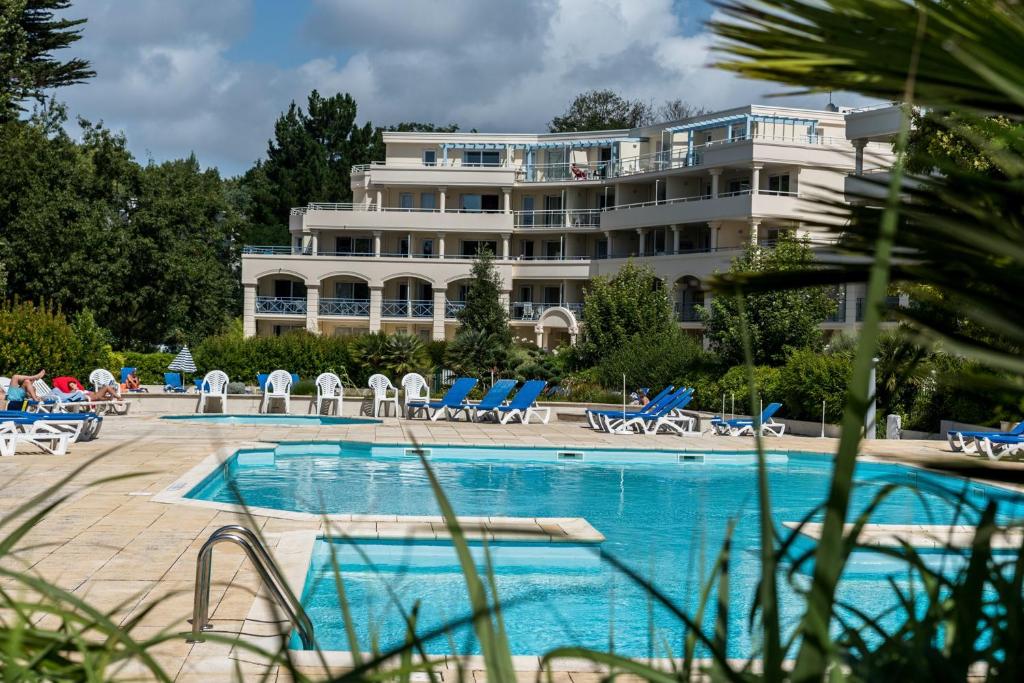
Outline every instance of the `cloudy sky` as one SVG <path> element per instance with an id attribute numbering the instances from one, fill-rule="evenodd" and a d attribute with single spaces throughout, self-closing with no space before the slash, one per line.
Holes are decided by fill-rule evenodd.
<path id="1" fill-rule="evenodd" d="M 551 117 L 563 111 L 576 93 L 593 88 L 611 88 L 627 96 L 659 103 L 676 96 L 697 105 L 719 108 L 763 101 L 781 87 L 741 80 L 708 67 L 712 40 L 703 25 L 712 11 L 703 0 L 78 0 L 65 15 L 88 17 L 81 40 L 70 51 L 91 60 L 98 77 L 58 93 L 75 114 L 124 131 L 137 158 L 161 160 L 196 153 L 203 165 L 218 166 L 227 176 L 242 172 L 263 155 L 276 118 L 292 99 L 302 102 L 313 87 L 322 93 L 349 92 L 357 99 L 360 120 L 380 125 L 402 121 L 457 122 L 465 129 L 517 132 L 543 131 Z M 787 102 L 822 107 L 828 98 L 815 95 Z M 858 103 L 844 97 L 839 104 Z"/>

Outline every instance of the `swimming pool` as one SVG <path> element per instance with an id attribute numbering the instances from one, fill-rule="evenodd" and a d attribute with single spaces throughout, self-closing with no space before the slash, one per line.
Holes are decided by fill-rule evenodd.
<path id="1" fill-rule="evenodd" d="M 161 419 L 191 422 L 198 422 L 206 424 L 241 425 L 305 426 L 369 424 L 379 423 L 379 420 L 372 419 L 314 415 L 262 414 L 239 414 L 235 415 L 215 414 L 198 414 L 194 415 L 182 415 L 162 416 Z"/>
<path id="2" fill-rule="evenodd" d="M 604 559 L 611 555 L 653 582 L 686 611 L 693 611 L 703 578 L 710 571 L 730 519 L 737 518 L 730 583 L 730 656 L 747 656 L 754 648 L 746 624 L 759 573 L 756 470 L 753 453 L 705 453 L 427 446 L 428 457 L 457 514 L 474 516 L 583 517 L 607 538 L 600 546 L 574 545 L 569 553 L 556 543 L 499 543 L 495 562 L 496 580 L 513 654 L 538 654 L 558 645 L 580 645 L 635 656 L 667 656 L 666 648 L 678 655 L 683 637 L 682 625 L 667 610 L 652 606 L 646 594 Z M 306 512 L 435 515 L 439 513 L 423 469 L 411 446 L 319 443 L 283 445 L 272 451 L 241 451 L 186 495 L 191 498 Z M 322 649 L 348 650 L 331 558 L 338 557 L 361 648 L 368 648 L 374 634 L 383 648 L 403 641 L 406 627 L 390 596 L 394 594 L 407 610 L 421 599 L 420 632 L 468 613 L 466 590 L 450 544 L 439 541 L 380 542 L 321 539 L 316 545 L 302 596 Z M 821 454 L 776 452 L 769 457 L 768 470 L 775 524 L 800 520 L 826 495 L 832 459 Z M 861 462 L 851 512 L 858 513 L 882 485 L 893 482 L 915 484 L 922 491 L 961 490 L 962 482 L 894 464 Z M 926 493 L 924 499 L 900 489 L 881 505 L 872 521 L 890 524 L 945 524 L 964 521 L 938 494 Z M 841 585 L 842 599 L 880 611 L 892 603 L 892 589 L 885 583 L 896 567 L 866 563 Z M 1024 512 L 1020 499 L 994 488 L 971 484 L 967 493 L 978 500 L 1000 498 L 1004 519 Z M 794 627 L 803 603 L 790 586 L 780 580 L 781 617 L 785 626 Z M 452 642 L 460 653 L 478 652 L 468 626 L 457 631 Z M 446 636 L 430 642 L 427 652 L 442 653 L 452 650 Z"/>

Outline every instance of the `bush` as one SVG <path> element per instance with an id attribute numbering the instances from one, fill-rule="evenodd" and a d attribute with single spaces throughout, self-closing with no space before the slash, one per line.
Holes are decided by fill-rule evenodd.
<path id="1" fill-rule="evenodd" d="M 747 414 L 749 410 L 748 368 L 742 364 L 731 368 L 722 375 L 719 380 L 711 385 L 715 388 L 711 396 L 706 390 L 702 395 L 702 408 L 721 412 L 724 399 L 725 411 L 732 412 L 734 404 L 736 414 Z M 781 369 L 769 366 L 754 366 L 753 370 L 754 380 L 760 396 L 765 402 L 778 401 L 784 402 L 786 406 L 786 415 L 789 416 L 789 406 L 783 399 L 780 388 Z"/>
<path id="2" fill-rule="evenodd" d="M 411 372 L 429 374 L 431 367 L 431 360 L 425 345 L 418 337 L 403 333 L 391 335 L 384 333 L 374 333 L 356 337 L 352 342 L 349 350 L 352 361 L 352 371 L 349 376 L 356 386 L 365 386 L 370 374 L 381 373 L 388 375 L 396 385 L 401 376 Z"/>
<path id="3" fill-rule="evenodd" d="M 658 389 L 696 370 L 706 364 L 704 353 L 696 340 L 679 329 L 672 329 L 664 333 L 653 335 L 635 335 L 597 366 L 597 378 L 601 385 L 609 389 L 621 389 L 624 373 L 628 390 L 644 387 Z"/>
<path id="4" fill-rule="evenodd" d="M 227 393 L 233 395 L 238 395 L 246 393 L 246 385 L 242 382 L 234 381 L 228 383 L 227 388 Z"/>
<path id="5" fill-rule="evenodd" d="M 542 379 L 554 385 L 561 384 L 565 373 L 564 353 L 560 349 L 550 353 L 533 345 L 513 345 L 510 351 L 508 362 L 508 374 L 515 379 L 522 381 L 533 379 Z"/>
<path id="6" fill-rule="evenodd" d="M 825 402 L 825 419 L 829 422 L 838 422 L 841 418 L 845 402 L 846 391 L 852 372 L 852 362 L 846 354 L 820 354 L 808 349 L 792 351 L 780 372 L 777 397 L 766 394 L 766 400 L 780 400 L 784 405 L 782 416 L 796 419 L 821 420 L 822 403 Z"/>
<path id="7" fill-rule="evenodd" d="M 345 379 L 351 363 L 347 343 L 343 338 L 313 335 L 305 331 L 296 331 L 277 337 L 252 337 L 244 339 L 234 334 L 226 334 L 207 338 L 195 347 L 193 354 L 200 374 L 216 369 L 224 371 L 231 380 L 254 384 L 258 373 L 267 373 L 277 369 L 284 369 L 303 378 L 312 380 L 322 372 L 334 372 Z"/>
<path id="8" fill-rule="evenodd" d="M 30 302 L 0 304 L 0 373 L 7 375 L 18 373 L 33 373 L 45 368 L 49 376 L 71 374 L 83 379 L 93 370 L 99 367 L 108 368 L 113 365 L 113 356 L 104 330 L 97 325 L 89 311 L 81 311 L 70 323 L 61 311 L 45 305 L 38 306 Z"/>
<path id="9" fill-rule="evenodd" d="M 316 385 L 314 379 L 303 379 L 291 386 L 291 394 L 297 396 L 312 396 L 316 394 Z"/>

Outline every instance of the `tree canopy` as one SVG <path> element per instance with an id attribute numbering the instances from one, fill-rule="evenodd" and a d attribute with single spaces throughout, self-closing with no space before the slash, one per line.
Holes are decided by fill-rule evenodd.
<path id="1" fill-rule="evenodd" d="M 647 266 L 639 267 L 628 261 L 612 278 L 601 276 L 591 279 L 586 287 L 584 301 L 585 338 L 578 351 L 580 359 L 591 365 L 597 364 L 612 355 L 636 335 L 657 336 L 671 332 L 675 329 L 672 313 L 672 305 L 669 294 L 660 278 Z"/>
<path id="2" fill-rule="evenodd" d="M 493 370 L 500 370 L 506 363 L 512 340 L 508 322 L 508 312 L 501 302 L 502 280 L 494 265 L 494 255 L 486 248 L 477 253 L 472 267 L 464 308 L 457 313 L 460 326 L 455 338 L 447 349 L 446 362 L 450 368 L 460 373 L 481 376 Z"/>
<path id="3" fill-rule="evenodd" d="M 562 115 L 554 117 L 549 125 L 550 132 L 569 132 L 633 128 L 650 122 L 652 118 L 651 106 L 640 100 L 629 100 L 611 90 L 598 90 L 594 89 L 577 95 L 566 111 Z"/>
<path id="4" fill-rule="evenodd" d="M 24 109 L 22 103 L 27 99 L 35 99 L 42 102 L 44 91 L 81 82 L 95 75 L 87 61 L 76 57 L 62 61 L 53 55 L 57 51 L 68 47 L 81 38 L 79 28 L 87 20 L 58 18 L 56 13 L 70 7 L 70 0 L 5 0 L 0 6 L 0 122 L 15 120 Z"/>
<path id="5" fill-rule="evenodd" d="M 820 349 L 823 339 L 820 325 L 836 308 L 836 301 L 825 287 L 808 287 L 799 289 L 778 289 L 744 294 L 745 314 L 752 345 L 754 364 L 782 365 L 791 349 Z M 728 272 L 732 274 L 775 273 L 804 270 L 813 264 L 814 258 L 808 241 L 783 235 L 773 248 L 750 245 L 742 256 L 734 259 Z M 714 296 L 709 307 L 703 308 L 700 313 L 710 345 L 728 365 L 744 363 L 741 319 L 737 297 L 724 292 Z"/>

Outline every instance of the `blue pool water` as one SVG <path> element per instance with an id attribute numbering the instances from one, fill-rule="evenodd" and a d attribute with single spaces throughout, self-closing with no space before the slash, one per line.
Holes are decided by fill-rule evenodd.
<path id="1" fill-rule="evenodd" d="M 163 416 L 162 419 L 190 422 L 199 422 L 208 424 L 243 425 L 302 426 L 333 425 L 367 424 L 378 423 L 380 420 L 329 416 L 313 415 L 262 414 L 218 415 L 214 414 L 199 414 L 195 415 L 185 415 Z"/>
<path id="2" fill-rule="evenodd" d="M 500 542 L 494 546 L 496 581 L 514 654 L 538 654 L 560 645 L 580 645 L 635 656 L 679 654 L 683 633 L 681 623 L 664 608 L 652 606 L 646 594 L 606 561 L 612 555 L 648 579 L 688 613 L 694 611 L 703 578 L 710 571 L 730 520 L 736 519 L 730 586 L 730 656 L 745 656 L 757 650 L 748 635 L 747 621 L 759 573 L 756 465 L 750 453 L 680 456 L 680 452 L 588 451 L 567 456 L 550 449 L 453 448 L 429 447 L 431 464 L 458 515 L 481 516 L 584 517 L 607 538 L 600 546 Z M 280 445 L 275 451 L 242 451 L 187 495 L 194 498 L 305 512 L 428 515 L 439 514 L 422 465 L 407 447 L 317 443 Z M 393 598 L 407 611 L 421 600 L 420 633 L 469 613 L 466 589 L 451 546 L 443 542 L 353 542 L 329 539 L 318 541 L 302 599 L 314 622 L 318 644 L 328 650 L 348 650 L 331 557 L 339 563 L 361 648 L 368 649 L 373 638 L 384 648 L 403 641 L 406 628 Z M 859 513 L 885 483 L 913 483 L 924 496 L 900 488 L 876 511 L 875 524 L 938 524 L 971 522 L 936 491 L 961 491 L 964 483 L 892 464 L 859 463 L 852 510 Z M 775 524 L 800 520 L 826 495 L 832 464 L 827 455 L 792 453 L 773 453 L 767 466 Z M 877 614 L 894 602 L 887 580 L 899 567 L 879 556 L 864 554 L 855 559 L 840 591 L 842 599 Z M 966 488 L 971 500 L 1000 499 L 1003 519 L 1024 513 L 1024 503 L 998 489 L 972 484 Z M 802 608 L 802 599 L 781 579 L 782 621 L 792 629 Z M 478 652 L 468 627 L 456 631 L 452 642 L 458 652 Z M 452 650 L 447 636 L 432 641 L 427 650 L 438 654 Z"/>

